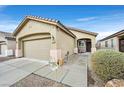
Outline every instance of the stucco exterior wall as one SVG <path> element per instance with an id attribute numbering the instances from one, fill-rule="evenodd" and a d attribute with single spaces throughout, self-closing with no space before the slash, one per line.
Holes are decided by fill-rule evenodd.
<path id="1" fill-rule="evenodd" d="M 7 45 L 9 50 L 10 49 L 15 50 L 16 48 L 16 41 L 14 40 L 7 40 Z"/>
<path id="2" fill-rule="evenodd" d="M 0 51 L 0 53 L 1 51 L 0 56 L 6 56 L 6 52 L 5 52 L 7 49 L 7 45 L 5 44 L 6 40 L 3 34 L 1 32 L 0 35 L 0 41 L 5 41 L 3 45 L 3 43 L 1 44 L 0 45 L 1 46 L 0 49 L 1 47 Z"/>
<path id="3" fill-rule="evenodd" d="M 96 51 L 96 45 L 95 47 L 96 41 L 96 37 L 93 35 L 88 34 L 76 31 L 72 30 L 70 30 L 75 36 L 76 34 L 77 40 L 80 39 L 86 38 L 91 39 L 91 51 L 92 53 Z"/>
<path id="4" fill-rule="evenodd" d="M 44 23 L 31 20 L 26 24 L 25 25 L 17 35 L 16 37 L 17 39 L 24 36 L 31 34 L 40 33 L 48 33 L 46 32 L 51 33 L 53 29 L 54 30 L 55 30 L 55 26 L 48 24 Z"/>
<path id="5" fill-rule="evenodd" d="M 7 51 L 8 49 L 6 44 L 2 44 L 4 45 L 1 45 L 1 52 L 0 56 L 7 56 Z"/>
<path id="6" fill-rule="evenodd" d="M 61 49 L 62 58 L 64 58 L 68 51 L 70 56 L 72 54 L 74 53 L 75 43 L 75 39 L 66 33 L 62 30 L 58 28 L 57 29 L 57 49 Z"/>
<path id="7" fill-rule="evenodd" d="M 49 34 L 54 36 L 56 39 L 56 32 L 55 34 L 56 30 L 56 27 L 52 25 L 44 23 L 31 20 L 26 24 L 24 26 L 17 35 L 16 38 L 16 43 L 17 41 L 16 46 L 16 56 L 19 57 L 23 56 L 22 53 L 23 55 L 22 50 L 22 46 L 23 48 L 22 43 L 22 42 L 23 38 L 22 37 L 30 35 L 32 35 L 34 39 L 35 37 L 35 35 L 33 36 L 33 34 L 40 34 L 44 33 L 42 34 L 46 33 L 50 33 Z M 42 38 L 40 36 L 38 37 L 37 35 L 37 38 Z M 53 46 L 54 48 L 56 45 Z M 21 41 L 20 38 L 22 38 Z M 30 39 L 32 38 L 31 36 Z M 21 48 L 20 46 L 21 44 Z M 51 46 L 52 48 L 52 44 Z"/>
<path id="8" fill-rule="evenodd" d="M 107 48 L 111 48 L 116 50 L 119 51 L 119 44 L 118 37 L 114 37 L 103 41 L 98 42 L 100 43 L 100 48 L 102 49 L 106 48 L 105 46 L 105 42 L 108 41 L 108 47 Z M 111 41 L 113 38 L 113 48 L 111 45 Z"/>
<path id="9" fill-rule="evenodd" d="M 7 40 L 7 47 L 8 49 L 7 53 L 8 51 L 8 56 L 11 55 L 15 55 L 16 45 L 16 41 L 14 40 Z"/>
<path id="10" fill-rule="evenodd" d="M 6 41 L 6 40 L 3 34 L 0 33 L 0 41 Z"/>

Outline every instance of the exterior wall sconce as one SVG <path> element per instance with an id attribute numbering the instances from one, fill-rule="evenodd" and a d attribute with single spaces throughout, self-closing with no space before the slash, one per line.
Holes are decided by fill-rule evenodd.
<path id="1" fill-rule="evenodd" d="M 52 43 L 53 43 L 57 42 L 55 41 L 55 37 L 53 36 L 50 38 L 52 39 Z"/>

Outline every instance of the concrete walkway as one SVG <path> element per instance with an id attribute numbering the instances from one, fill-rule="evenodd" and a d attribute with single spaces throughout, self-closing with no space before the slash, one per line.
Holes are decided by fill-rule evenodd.
<path id="1" fill-rule="evenodd" d="M 87 87 L 87 64 L 89 60 L 89 55 L 91 54 L 88 53 L 84 53 L 86 54 L 82 54 L 74 55 L 70 57 L 69 58 L 65 66 L 63 67 L 69 70 L 68 74 L 66 76 L 63 80 L 62 83 L 75 87 Z"/>
<path id="2" fill-rule="evenodd" d="M 65 65 L 54 71 L 51 70 L 50 67 L 47 62 L 43 62 L 35 60 L 30 60 L 25 58 L 21 58 L 15 59 L 0 63 L 0 86 L 10 86 L 22 79 L 26 77 L 32 73 L 49 79 L 54 80 L 61 83 L 71 86 L 78 87 L 86 87 L 87 85 L 87 68 L 88 54 L 77 54 L 79 55 L 74 55 L 70 56 L 68 60 L 66 61 L 67 63 Z"/>

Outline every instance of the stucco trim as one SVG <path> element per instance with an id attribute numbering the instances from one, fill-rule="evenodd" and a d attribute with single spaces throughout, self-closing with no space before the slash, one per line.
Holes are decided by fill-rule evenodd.
<path id="1" fill-rule="evenodd" d="M 39 38 L 27 40 L 22 40 L 22 42 L 30 41 L 37 40 L 47 39 L 51 39 L 51 37 L 50 36 Z"/>
<path id="2" fill-rule="evenodd" d="M 26 41 L 22 39 L 24 39 L 28 37 L 30 37 L 36 35 L 50 35 L 45 37 L 43 37 L 39 39 L 45 38 L 49 38 L 50 37 L 51 39 L 51 34 L 47 32 L 48 33 L 35 33 L 22 36 L 18 38 L 18 48 L 21 49 L 21 45 L 23 41 Z M 38 39 L 40 38 L 35 38 Z M 31 40 L 33 40 L 32 38 Z"/>
<path id="3" fill-rule="evenodd" d="M 23 37 L 17 38 L 20 40 L 24 38 L 29 37 L 35 35 L 50 35 L 50 33 L 46 32 L 47 33 L 42 32 L 44 33 L 34 33 L 22 36 Z"/>

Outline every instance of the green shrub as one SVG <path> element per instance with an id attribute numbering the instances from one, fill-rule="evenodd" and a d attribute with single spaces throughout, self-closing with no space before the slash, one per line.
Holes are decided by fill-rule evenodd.
<path id="1" fill-rule="evenodd" d="M 102 49 L 104 50 L 99 50 L 95 52 L 92 56 L 92 66 L 93 70 L 98 77 L 105 82 L 112 79 L 124 79 L 124 54 L 120 52 L 114 50 L 108 49 Z"/>

